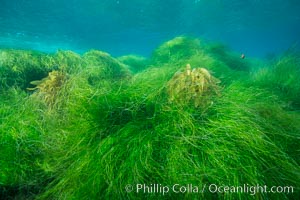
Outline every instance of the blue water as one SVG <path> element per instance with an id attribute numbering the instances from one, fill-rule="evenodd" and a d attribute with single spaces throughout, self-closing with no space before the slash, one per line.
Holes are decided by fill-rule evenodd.
<path id="1" fill-rule="evenodd" d="M 242 52 L 249 56 L 263 57 L 267 55 L 280 53 L 300 42 L 300 0 L 294 0 L 30 0 L 0 0 L 0 47 L 6 47 L 41 50 L 47 52 L 54 52 L 59 49 L 68 49 L 80 53 L 92 48 L 106 51 L 115 56 L 134 53 L 147 56 L 161 43 L 179 35 L 184 35 L 196 37 L 213 42 L 221 42 L 238 52 Z"/>

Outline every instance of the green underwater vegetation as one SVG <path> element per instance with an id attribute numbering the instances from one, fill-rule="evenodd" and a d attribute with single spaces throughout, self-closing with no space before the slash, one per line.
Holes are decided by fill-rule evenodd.
<path id="1" fill-rule="evenodd" d="M 177 37 L 159 46 L 149 58 L 131 55 L 114 58 L 107 53 L 95 49 L 80 55 L 70 51 L 59 51 L 53 54 L 48 54 L 23 50 L 0 50 L 0 190 L 0 199 L 229 199 L 297 199 L 300 194 L 300 109 L 300 56 L 296 53 L 287 53 L 272 61 L 260 61 L 260 67 L 255 66 L 249 57 L 241 60 L 240 56 L 221 45 L 207 44 L 198 39 L 183 37 Z M 231 186 L 293 186 L 293 192 L 212 192 L 208 190 L 208 185 Z M 167 193 L 137 191 L 136 184 L 167 186 L 171 188 L 175 184 L 198 187 L 199 191 L 195 193 L 190 191 L 176 193 L 171 191 Z M 127 192 L 128 183 L 133 187 L 133 191 Z"/>
<path id="2" fill-rule="evenodd" d="M 300 106 L 300 75 L 299 77 L 300 71 L 300 54 L 295 52 L 290 52 L 287 54 L 285 54 L 278 58 L 273 60 L 272 63 L 258 70 L 253 77 L 256 84 L 273 92 L 284 100 L 291 106 L 299 110 Z"/>

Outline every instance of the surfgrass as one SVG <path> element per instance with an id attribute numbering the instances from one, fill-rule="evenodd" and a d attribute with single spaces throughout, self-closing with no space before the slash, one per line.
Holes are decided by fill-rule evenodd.
<path id="1" fill-rule="evenodd" d="M 195 199 L 201 197 L 207 199 L 213 199 L 217 197 L 221 199 L 235 199 L 252 198 L 249 194 L 237 194 L 233 193 L 219 194 L 213 194 L 207 191 L 200 194 L 185 193 L 181 194 L 169 193 L 164 196 L 160 194 L 126 193 L 125 188 L 127 184 L 159 184 L 171 186 L 176 183 L 183 185 L 192 184 L 201 188 L 210 184 L 240 186 L 244 184 L 255 185 L 292 185 L 296 189 L 299 178 L 298 165 L 294 159 L 288 155 L 287 147 L 279 146 L 272 137 L 278 133 L 266 132 L 265 119 L 260 116 L 257 107 L 257 102 L 264 103 L 268 98 L 260 91 L 254 88 L 246 89 L 237 84 L 233 84 L 224 90 L 221 98 L 211 107 L 206 116 L 199 117 L 201 112 L 175 105 L 171 105 L 162 101 L 162 97 L 157 97 L 160 101 L 151 100 L 145 104 L 157 104 L 150 113 L 141 115 L 137 114 L 142 110 L 131 110 L 132 115 L 121 123 L 113 124 L 105 129 L 92 132 L 88 131 L 89 139 L 85 140 L 86 136 L 70 136 L 66 138 L 72 146 L 65 146 L 68 151 L 67 161 L 63 171 L 59 171 L 56 181 L 52 182 L 46 192 L 42 195 L 40 199 L 54 198 L 103 198 L 142 199 L 169 198 L 180 199 L 184 198 Z M 287 194 L 275 194 L 258 193 L 253 198 L 288 198 Z M 295 141 L 297 136 L 285 135 Z M 276 131 L 279 126 L 273 125 Z M 124 108 L 118 110 L 124 113 Z"/>
<path id="2" fill-rule="evenodd" d="M 165 65 L 159 68 L 154 67 L 134 76 L 132 81 L 128 84 L 118 84 L 118 89 L 97 97 L 101 125 L 92 131 L 82 132 L 83 135 L 89 134 L 88 140 L 83 136 L 68 136 L 70 147 L 63 146 L 69 151 L 65 155 L 69 155 L 66 162 L 58 162 L 63 171 L 58 171 L 57 179 L 49 185 L 46 191 L 40 198 L 100 198 L 107 199 L 111 198 L 132 199 L 183 199 L 196 199 L 200 197 L 207 199 L 282 198 L 289 198 L 288 194 L 276 194 L 258 193 L 254 196 L 238 193 L 213 194 L 208 191 L 199 194 L 185 193 L 169 193 L 165 195 L 152 193 L 145 194 L 136 192 L 128 193 L 124 190 L 127 184 L 157 184 L 171 186 L 176 183 L 183 185 L 192 184 L 201 188 L 211 184 L 239 186 L 244 184 L 255 185 L 292 185 L 296 189 L 299 178 L 298 165 L 296 161 L 297 157 L 289 156 L 288 152 L 293 151 L 288 144 L 284 146 L 280 145 L 287 137 L 293 146 L 297 143 L 299 125 L 295 122 L 291 128 L 295 132 L 291 134 L 286 130 L 282 130 L 283 135 L 280 141 L 275 140 L 275 136 L 281 134 L 277 131 L 282 129 L 281 125 L 263 115 L 264 112 L 274 112 L 271 107 L 277 107 L 278 120 L 282 122 L 291 116 L 282 109 L 276 97 L 264 90 L 253 87 L 249 88 L 245 87 L 243 83 L 236 81 L 224 88 L 220 97 L 216 97 L 213 105 L 204 111 L 195 108 L 188 104 L 184 106 L 170 103 L 166 93 L 166 82 L 175 70 L 170 65 Z M 65 167 L 61 167 L 61 163 L 67 163 Z"/>
<path id="3" fill-rule="evenodd" d="M 55 90 L 53 101 L 50 105 L 37 90 L 32 93 L 21 89 L 4 90 L 10 95 L 1 95 L 0 115 L 2 119 L 1 128 L 4 132 L 0 136 L 4 147 L 0 155 L 5 170 L 0 177 L 1 186 L 6 187 L 12 185 L 19 189 L 21 195 L 24 191 L 19 188 L 31 185 L 35 188 L 30 190 L 32 196 L 22 195 L 31 198 L 42 199 L 228 199 L 295 199 L 299 193 L 299 157 L 300 113 L 295 110 L 287 110 L 285 101 L 268 87 L 264 87 L 252 78 L 248 71 L 236 70 L 229 67 L 230 63 L 206 53 L 207 49 L 201 46 L 198 40 L 178 38 L 164 44 L 155 51 L 147 67 L 131 75 L 126 65 L 104 53 L 99 51 L 92 51 L 82 56 L 68 52 L 62 52 L 55 58 L 61 63 L 59 70 L 66 73 L 66 80 Z M 171 101 L 168 91 L 169 82 L 175 74 L 185 69 L 188 63 L 194 68 L 205 68 L 215 77 L 221 80 L 219 94 L 209 93 L 210 103 L 203 107 L 198 107 L 192 103 Z M 285 186 L 294 186 L 294 193 L 259 193 L 254 194 L 238 192 L 217 193 L 208 190 L 212 184 L 220 186 Z M 144 184 L 150 187 L 157 184 L 171 188 L 175 183 L 185 187 L 192 185 L 199 188 L 198 193 L 186 192 L 169 192 L 164 194 L 155 192 L 145 192 L 136 189 L 136 184 Z M 128 184 L 133 186 L 133 192 L 125 192 Z M 22 148 L 16 148 L 16 144 L 21 142 Z"/>
<path id="4" fill-rule="evenodd" d="M 300 68 L 299 53 L 291 52 L 287 52 L 276 60 L 272 62 L 267 66 L 263 68 L 258 69 L 254 76 L 254 80 L 255 84 L 259 86 L 264 88 L 268 88 L 268 90 L 273 92 L 287 102 L 287 106 L 294 107 L 295 109 L 299 109 L 300 95 L 299 97 L 300 92 L 300 88 L 299 83 L 300 79 L 299 76 L 300 72 Z"/>
<path id="5" fill-rule="evenodd" d="M 39 167 L 39 163 L 44 159 L 44 155 L 42 151 L 43 144 L 41 135 L 44 130 L 40 123 L 41 119 L 40 107 L 29 99 L 28 95 L 19 89 L 12 88 L 2 92 L 0 96 L 0 116 L 1 120 L 0 125 L 1 132 L 0 137 L 1 142 L 0 159 L 1 170 L 0 181 L 0 197 L 4 199 L 8 198 L 11 195 L 21 199 L 30 198 L 32 194 L 36 194 L 40 192 L 50 176 Z"/>

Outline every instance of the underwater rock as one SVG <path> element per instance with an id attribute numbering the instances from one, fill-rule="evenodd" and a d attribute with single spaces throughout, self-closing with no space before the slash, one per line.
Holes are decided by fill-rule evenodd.
<path id="1" fill-rule="evenodd" d="M 213 57 L 216 59 L 217 59 L 225 64 L 230 68 L 234 70 L 241 71 L 249 71 L 250 69 L 250 62 L 245 60 L 245 56 L 246 55 L 242 54 L 241 55 L 235 52 L 234 52 L 228 47 L 222 44 L 211 44 L 206 47 L 206 51 Z"/>
<path id="2" fill-rule="evenodd" d="M 0 49 L 0 87 L 6 89 L 10 87 L 18 87 L 25 90 L 29 86 L 30 81 L 40 79 L 48 74 L 48 72 L 54 70 L 56 65 L 50 55 L 45 53 L 27 50 L 5 49 Z"/>
<path id="3" fill-rule="evenodd" d="M 188 65 L 187 63 L 185 71 L 180 71 L 176 72 L 172 79 L 168 82 L 167 87 L 170 102 L 173 102 L 181 104 L 189 103 L 193 103 L 195 107 L 205 107 L 211 104 L 212 102 L 210 97 L 213 95 L 219 94 L 220 91 L 219 80 L 211 75 L 207 69 L 203 68 L 196 68 L 192 69 L 189 63 Z"/>
<path id="4" fill-rule="evenodd" d="M 123 56 L 116 58 L 121 62 L 129 66 L 130 70 L 135 73 L 136 73 L 143 70 L 147 67 L 148 62 L 147 58 L 141 56 L 133 55 L 127 55 Z"/>
<path id="5" fill-rule="evenodd" d="M 79 71 L 83 69 L 84 68 L 86 68 L 85 63 L 79 54 L 69 50 L 58 50 L 52 57 L 52 58 L 60 70 L 63 70 L 67 72 L 68 73 L 74 73 Z"/>
<path id="6" fill-rule="evenodd" d="M 300 54 L 294 53 L 287 53 L 282 56 L 277 60 L 264 67 L 258 69 L 253 75 L 253 80 L 256 85 L 262 88 L 264 88 L 272 92 L 278 96 L 285 101 L 288 109 L 292 109 L 299 110 L 300 106 Z"/>
<path id="7" fill-rule="evenodd" d="M 113 79 L 118 78 L 116 79 L 125 78 L 129 76 L 130 76 L 130 72 L 127 66 L 116 59 L 112 57 L 107 53 L 100 51 L 96 50 L 93 50 L 86 52 L 83 56 L 84 61 L 87 63 L 87 67 L 91 78 L 99 79 L 97 78 L 106 79 Z"/>
<path id="8" fill-rule="evenodd" d="M 175 38 L 171 40 L 164 43 L 155 50 L 152 55 L 151 61 L 155 64 L 160 64 L 173 62 L 184 61 L 184 59 L 188 59 L 194 55 L 202 51 L 202 49 L 200 45 L 200 40 L 186 37 L 175 37 Z"/>

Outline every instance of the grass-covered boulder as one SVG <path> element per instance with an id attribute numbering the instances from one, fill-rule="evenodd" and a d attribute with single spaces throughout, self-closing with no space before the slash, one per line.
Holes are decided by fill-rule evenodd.
<path id="1" fill-rule="evenodd" d="M 95 78 L 102 79 L 106 79 L 108 78 L 113 79 L 117 79 L 124 78 L 130 75 L 130 73 L 128 67 L 124 64 L 116 59 L 110 56 L 108 53 L 100 51 L 94 50 L 92 50 L 87 52 L 83 55 L 83 59 L 86 63 L 87 68 L 88 72 L 91 76 L 91 79 Z"/>
<path id="2" fill-rule="evenodd" d="M 30 81 L 36 80 L 41 78 L 47 75 L 50 70 L 56 68 L 55 62 L 50 55 L 34 51 L 22 50 L 4 49 L 0 49 L 0 85 L 2 89 L 10 87 L 15 86 L 25 89 L 30 85 Z"/>
<path id="3" fill-rule="evenodd" d="M 48 181 L 51 177 L 41 168 L 40 163 L 42 163 L 44 158 L 42 133 L 45 131 L 42 121 L 41 108 L 38 103 L 32 101 L 24 91 L 18 90 L 12 88 L 1 92 L 0 97 L 0 164 L 1 168 L 0 179 L 0 199 L 9 199 L 14 196 L 17 199 L 25 199 L 29 198 L 34 194 L 41 192 Z"/>
<path id="4" fill-rule="evenodd" d="M 245 55 L 241 53 L 233 52 L 226 46 L 222 44 L 213 44 L 206 46 L 206 51 L 213 57 L 224 63 L 231 68 L 235 70 L 242 71 L 246 71 L 250 70 L 250 63 Z"/>
<path id="5" fill-rule="evenodd" d="M 139 72 L 145 69 L 148 65 L 148 59 L 144 57 L 136 55 L 127 55 L 119 57 L 117 59 L 128 66 L 131 71 L 135 73 Z"/>
<path id="6" fill-rule="evenodd" d="M 270 91 L 278 95 L 287 102 L 287 106 L 292 107 L 300 108 L 300 62 L 299 53 L 287 53 L 263 68 L 260 68 L 255 72 L 254 77 L 255 84 L 261 87 L 266 88 Z"/>
<path id="7" fill-rule="evenodd" d="M 156 64 L 160 64 L 176 62 L 180 62 L 180 63 L 201 51 L 203 51 L 200 45 L 201 44 L 200 40 L 197 39 L 180 36 L 166 42 L 161 45 L 156 49 L 153 52 L 151 58 L 152 63 Z"/>

